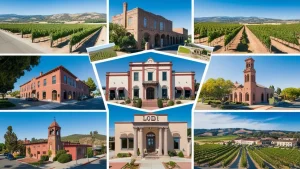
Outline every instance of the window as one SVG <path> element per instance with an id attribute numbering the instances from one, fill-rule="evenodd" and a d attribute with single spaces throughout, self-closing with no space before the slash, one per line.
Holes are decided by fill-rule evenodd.
<path id="1" fill-rule="evenodd" d="M 160 22 L 160 30 L 163 31 L 164 29 L 164 23 L 162 22 Z"/>
<path id="2" fill-rule="evenodd" d="M 167 90 L 168 89 L 164 88 L 162 90 L 162 98 L 167 98 L 168 97 Z"/>
<path id="3" fill-rule="evenodd" d="M 148 72 L 148 81 L 153 81 L 153 72 Z"/>
<path id="4" fill-rule="evenodd" d="M 148 18 L 144 17 L 144 26 L 146 29 L 147 25 L 147 19 Z"/>
<path id="5" fill-rule="evenodd" d="M 128 25 L 129 27 L 132 23 L 132 18 L 130 16 L 128 19 Z"/>
<path id="6" fill-rule="evenodd" d="M 56 84 L 56 76 L 52 76 L 52 84 Z"/>
<path id="7" fill-rule="evenodd" d="M 134 89 L 134 97 L 140 98 L 139 97 L 139 89 Z"/>
<path id="8" fill-rule="evenodd" d="M 64 74 L 64 83 L 67 84 L 67 78 Z"/>
<path id="9" fill-rule="evenodd" d="M 134 72 L 134 81 L 139 81 L 139 73 L 138 72 Z"/>
<path id="10" fill-rule="evenodd" d="M 47 82 L 45 78 L 44 80 L 44 86 L 48 85 L 47 84 Z"/>
<path id="11" fill-rule="evenodd" d="M 157 27 L 156 25 L 157 23 L 158 22 L 154 21 L 154 29 L 158 28 Z"/>
<path id="12" fill-rule="evenodd" d="M 127 149 L 127 138 L 121 138 L 121 149 Z"/>
<path id="13" fill-rule="evenodd" d="M 43 99 L 46 99 L 46 92 L 44 90 L 43 95 Z"/>
<path id="14" fill-rule="evenodd" d="M 167 72 L 163 72 L 162 76 L 162 80 L 165 81 L 167 80 Z"/>
<path id="15" fill-rule="evenodd" d="M 174 148 L 175 150 L 179 150 L 180 148 L 180 138 L 178 137 L 174 137 L 173 140 L 174 144 Z"/>
<path id="16" fill-rule="evenodd" d="M 135 148 L 134 147 L 134 142 L 133 138 L 128 138 L 129 146 L 128 148 L 131 149 Z"/>
<path id="17" fill-rule="evenodd" d="M 38 81 L 38 89 L 40 86 L 40 81 Z"/>

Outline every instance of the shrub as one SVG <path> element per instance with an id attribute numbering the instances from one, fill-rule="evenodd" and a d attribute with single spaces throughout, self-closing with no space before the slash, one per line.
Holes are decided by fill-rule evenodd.
<path id="1" fill-rule="evenodd" d="M 116 51 L 120 51 L 120 46 L 116 45 L 114 47 L 115 52 Z"/>
<path id="2" fill-rule="evenodd" d="M 128 98 L 128 100 L 127 98 L 125 102 L 127 103 L 125 104 L 130 104 L 131 102 L 132 101 Z"/>
<path id="3" fill-rule="evenodd" d="M 171 168 L 174 168 L 176 165 L 176 163 L 172 161 L 171 161 L 167 163 Z"/>
<path id="4" fill-rule="evenodd" d="M 184 157 L 184 155 L 182 151 L 181 150 L 178 154 L 178 157 Z"/>
<path id="5" fill-rule="evenodd" d="M 93 156 L 93 151 L 91 147 L 88 147 L 87 150 L 87 154 L 88 158 L 94 157 Z"/>
<path id="6" fill-rule="evenodd" d="M 142 99 L 139 98 L 137 102 L 137 106 L 138 108 L 142 108 Z"/>
<path id="7" fill-rule="evenodd" d="M 174 105 L 174 101 L 173 100 L 169 100 L 167 104 L 169 106 L 173 106 Z"/>
<path id="8" fill-rule="evenodd" d="M 210 104 L 212 108 L 216 108 L 217 106 L 217 104 L 216 103 L 212 103 Z"/>
<path id="9" fill-rule="evenodd" d="M 177 156 L 177 154 L 175 150 L 171 150 L 173 151 L 168 151 L 168 154 L 170 157 Z"/>
<path id="10" fill-rule="evenodd" d="M 132 155 L 128 153 L 118 153 L 117 156 L 118 158 L 129 157 Z"/>
<path id="11" fill-rule="evenodd" d="M 50 150 L 48 150 L 48 156 L 51 157 L 52 155 L 52 151 Z"/>
<path id="12" fill-rule="evenodd" d="M 48 161 L 49 160 L 49 156 L 47 155 L 42 155 L 40 160 L 43 161 Z"/>
<path id="13" fill-rule="evenodd" d="M 175 102 L 177 103 L 175 104 L 179 104 L 183 103 L 179 100 Z"/>
<path id="14" fill-rule="evenodd" d="M 243 106 L 249 106 L 249 104 L 247 103 L 242 103 Z"/>
<path id="15" fill-rule="evenodd" d="M 57 157 L 55 156 L 53 159 L 53 161 L 57 161 Z"/>
<path id="16" fill-rule="evenodd" d="M 163 103 L 162 99 L 157 99 L 157 105 L 159 108 L 163 108 Z"/>
<path id="17" fill-rule="evenodd" d="M 140 151 L 138 147 L 137 154 L 139 157 L 140 155 Z"/>
<path id="18" fill-rule="evenodd" d="M 72 161 L 72 156 L 69 154 L 61 154 L 57 160 L 58 162 L 62 163 L 66 163 Z"/>
<path id="19" fill-rule="evenodd" d="M 57 161 L 62 154 L 66 154 L 66 150 L 58 150 L 55 157 L 54 156 L 53 161 Z"/>

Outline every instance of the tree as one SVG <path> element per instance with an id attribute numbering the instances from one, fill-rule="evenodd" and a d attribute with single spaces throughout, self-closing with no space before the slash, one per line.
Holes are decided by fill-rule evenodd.
<path id="1" fill-rule="evenodd" d="M 13 97 L 19 96 L 20 95 L 20 91 L 18 90 L 12 92 L 9 94 Z"/>
<path id="2" fill-rule="evenodd" d="M 98 133 L 98 131 L 93 131 L 93 135 L 97 135 Z"/>
<path id="3" fill-rule="evenodd" d="M 131 48 L 135 48 L 136 46 L 136 42 L 133 35 L 128 32 L 127 31 L 123 26 L 117 24 L 111 23 L 110 22 L 109 29 L 109 37 L 110 43 L 115 43 L 115 45 L 121 49 L 125 49 L 131 47 Z M 116 47 L 115 48 L 116 50 Z"/>
<path id="4" fill-rule="evenodd" d="M 40 61 L 40 56 L 0 56 L 0 92 L 2 96 L 3 99 L 5 94 L 6 93 L 14 88 L 14 83 L 22 76 L 24 76 L 26 70 L 27 71 L 31 71 L 33 67 L 38 65 Z"/>
<path id="5" fill-rule="evenodd" d="M 8 151 L 8 152 L 12 153 L 17 150 L 18 143 L 18 139 L 16 134 L 13 131 L 13 130 L 12 126 L 8 126 L 6 134 L 4 135 L 5 141 L 5 146 Z"/>
<path id="6" fill-rule="evenodd" d="M 5 150 L 5 144 L 4 143 L 0 143 L 0 153 Z"/>
<path id="7" fill-rule="evenodd" d="M 269 89 L 273 89 L 274 92 L 275 90 L 275 88 L 272 84 L 269 88 Z"/>
<path id="8" fill-rule="evenodd" d="M 299 88 L 295 88 L 291 87 L 289 88 L 285 88 L 283 91 L 282 89 L 281 96 L 283 96 L 284 99 L 290 100 L 294 100 L 300 96 L 300 90 Z"/>
<path id="9" fill-rule="evenodd" d="M 91 77 L 90 76 L 86 82 L 84 82 L 89 88 L 89 92 L 95 91 L 97 87 L 95 83 Z"/>
<path id="10" fill-rule="evenodd" d="M 24 145 L 22 140 L 18 140 L 17 142 L 17 146 L 16 150 L 21 154 L 19 155 L 23 155 L 22 156 L 26 154 L 26 147 Z"/>
<path id="11" fill-rule="evenodd" d="M 191 128 L 188 128 L 187 131 L 187 135 L 190 136 L 191 136 Z"/>
<path id="12" fill-rule="evenodd" d="M 97 88 L 95 93 L 93 94 L 96 96 L 101 96 L 101 93 L 99 88 Z"/>
<path id="13" fill-rule="evenodd" d="M 281 94 L 281 88 L 277 87 L 276 93 L 279 95 Z"/>
<path id="14" fill-rule="evenodd" d="M 211 78 L 207 80 L 203 85 L 200 93 L 200 97 L 213 97 L 217 99 L 222 100 L 226 95 L 230 94 L 234 86 L 233 82 L 232 82 L 229 80 L 225 80 L 222 78 L 215 79 Z"/>
<path id="15" fill-rule="evenodd" d="M 200 86 L 200 83 L 197 83 L 196 79 L 193 81 L 195 81 L 194 85 L 195 83 L 195 91 L 198 91 Z"/>

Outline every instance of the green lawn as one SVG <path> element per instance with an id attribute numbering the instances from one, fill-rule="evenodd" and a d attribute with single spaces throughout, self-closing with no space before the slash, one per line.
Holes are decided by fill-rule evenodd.
<path id="1" fill-rule="evenodd" d="M 200 136 L 195 136 L 195 141 L 204 142 L 215 142 L 224 141 L 233 140 L 239 137 L 235 135 L 228 135 L 226 136 L 206 136 L 198 137 Z"/>
<path id="2" fill-rule="evenodd" d="M 7 100 L 2 100 L 1 98 L 0 103 L 0 109 L 8 108 L 11 107 L 15 107 L 16 105 L 12 103 Z"/>
<path id="3" fill-rule="evenodd" d="M 179 54 L 180 53 L 190 54 L 190 49 L 186 48 L 182 46 L 180 46 L 178 50 Z"/>

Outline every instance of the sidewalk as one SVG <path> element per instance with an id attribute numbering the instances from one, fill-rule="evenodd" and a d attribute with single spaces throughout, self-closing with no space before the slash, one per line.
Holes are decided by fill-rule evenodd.
<path id="1" fill-rule="evenodd" d="M 43 105 L 39 106 L 35 106 L 26 108 L 25 110 L 47 110 L 56 108 L 62 106 L 71 104 L 75 104 L 79 101 L 73 100 L 69 101 L 66 101 L 61 103 L 55 102 L 51 102 L 48 104 Z"/>

